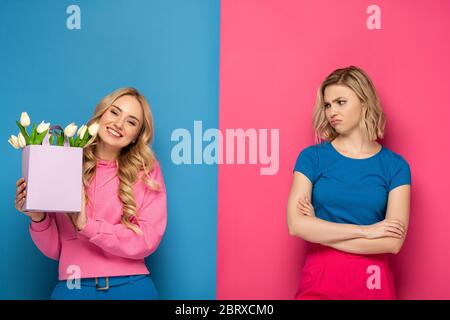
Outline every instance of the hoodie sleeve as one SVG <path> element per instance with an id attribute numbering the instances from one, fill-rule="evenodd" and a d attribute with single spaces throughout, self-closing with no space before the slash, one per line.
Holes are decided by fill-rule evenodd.
<path id="1" fill-rule="evenodd" d="M 47 212 L 45 217 L 42 222 L 33 222 L 32 220 L 29 226 L 29 231 L 32 239 L 35 244 L 42 253 L 46 256 L 54 260 L 59 260 L 61 245 L 59 236 L 59 232 L 56 220 L 55 213 L 49 213 Z"/>
<path id="2" fill-rule="evenodd" d="M 142 231 L 142 235 L 137 234 L 121 223 L 117 224 L 112 224 L 100 218 L 95 219 L 89 218 L 85 227 L 79 233 L 87 237 L 89 241 L 107 252 L 117 256 L 133 259 L 143 259 L 153 253 L 157 248 L 161 240 L 165 230 L 167 221 L 166 192 L 162 174 L 159 164 L 156 164 L 152 172 L 152 178 L 160 184 L 160 190 L 152 190 L 146 187 L 142 204 L 137 217 L 137 223 Z"/>

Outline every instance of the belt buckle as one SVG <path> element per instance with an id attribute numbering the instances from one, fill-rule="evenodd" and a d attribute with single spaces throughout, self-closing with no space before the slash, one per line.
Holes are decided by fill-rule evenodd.
<path id="1" fill-rule="evenodd" d="M 103 287 L 99 287 L 98 283 L 98 279 L 97 276 L 95 279 L 95 283 L 96 289 L 101 291 L 108 290 L 109 288 L 109 278 L 107 277 L 105 277 L 105 286 Z"/>

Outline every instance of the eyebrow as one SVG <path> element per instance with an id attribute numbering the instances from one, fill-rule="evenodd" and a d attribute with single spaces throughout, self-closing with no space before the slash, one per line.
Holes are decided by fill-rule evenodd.
<path id="1" fill-rule="evenodd" d="M 347 99 L 344 97 L 338 97 L 331 102 L 335 102 L 342 99 Z M 328 103 L 328 101 L 324 101 L 324 103 Z"/>
<path id="2" fill-rule="evenodd" d="M 120 110 L 122 112 L 124 111 L 119 107 L 113 104 L 111 106 L 116 108 Z M 134 120 L 138 121 L 138 124 L 140 122 L 138 118 L 132 115 L 130 115 L 130 117 L 136 119 Z"/>

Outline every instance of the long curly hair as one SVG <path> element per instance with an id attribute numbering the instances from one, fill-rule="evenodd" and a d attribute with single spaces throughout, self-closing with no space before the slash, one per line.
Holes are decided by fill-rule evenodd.
<path id="1" fill-rule="evenodd" d="M 117 169 L 117 175 L 119 179 L 119 197 L 123 205 L 123 213 L 121 219 L 121 223 L 138 234 L 143 234 L 136 222 L 138 213 L 132 187 L 139 179 L 153 190 L 159 190 L 161 186 L 154 180 L 149 178 L 149 172 L 153 169 L 156 159 L 155 155 L 150 146 L 153 138 L 153 119 L 150 107 L 145 97 L 134 88 L 128 87 L 124 87 L 116 90 L 103 98 L 97 105 L 93 115 L 86 125 L 89 126 L 94 123 L 98 122 L 107 109 L 119 98 L 126 95 L 133 96 L 139 101 L 143 111 L 144 119 L 142 127 L 135 141 L 131 143 L 122 149 L 116 161 Z M 83 152 L 83 184 L 86 189 L 93 178 L 96 171 L 97 159 L 95 155 L 96 147 L 100 136 L 97 135 L 85 145 Z M 89 199 L 87 193 L 85 193 L 85 200 L 87 205 Z M 140 170 L 143 170 L 143 174 L 139 177 Z"/>
<path id="2" fill-rule="evenodd" d="M 350 66 L 345 68 L 335 70 L 324 80 L 318 89 L 313 118 L 313 125 L 315 132 L 315 140 L 317 144 L 323 139 L 330 141 L 334 140 L 339 135 L 328 121 L 325 114 L 324 97 L 324 91 L 327 86 L 336 84 L 340 85 L 344 85 L 353 90 L 362 103 L 362 114 L 359 125 L 370 141 L 372 141 L 383 138 L 385 126 L 385 116 L 382 110 L 380 102 L 374 86 L 368 75 L 360 68 L 354 66 Z"/>

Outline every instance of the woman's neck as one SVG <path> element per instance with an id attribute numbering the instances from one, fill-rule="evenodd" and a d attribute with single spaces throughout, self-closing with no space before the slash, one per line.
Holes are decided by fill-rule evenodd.
<path id="1" fill-rule="evenodd" d="M 379 142 L 374 141 L 370 141 L 362 132 L 355 132 L 348 135 L 340 135 L 333 140 L 333 146 L 334 146 L 341 151 L 354 155 L 358 156 L 360 155 L 371 154 L 375 153 L 379 150 L 380 146 Z"/>
<path id="2" fill-rule="evenodd" d="M 104 146 L 99 143 L 96 148 L 95 152 L 95 156 L 101 160 L 110 161 L 116 160 L 118 158 L 120 154 L 120 150 L 114 150 L 110 149 L 105 146 Z"/>

